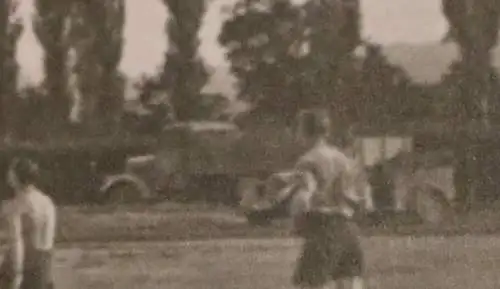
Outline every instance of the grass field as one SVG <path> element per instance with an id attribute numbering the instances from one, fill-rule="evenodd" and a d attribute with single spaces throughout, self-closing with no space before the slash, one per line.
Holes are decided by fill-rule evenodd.
<path id="1" fill-rule="evenodd" d="M 146 205 L 110 207 L 71 207 L 61 208 L 59 214 L 59 240 L 56 258 L 56 277 L 58 288 L 112 288 L 226 289 L 267 289 L 290 288 L 289 281 L 301 242 L 290 237 L 286 221 L 267 228 L 252 228 L 231 208 L 197 205 L 181 205 L 168 203 Z M 367 253 L 367 263 L 370 288 L 391 289 L 497 288 L 500 283 L 500 236 L 500 217 L 496 210 L 476 213 L 470 216 L 457 218 L 454 222 L 440 227 L 408 226 L 386 229 L 364 230 L 363 245 Z"/>
<path id="2" fill-rule="evenodd" d="M 72 283 L 71 288 L 114 288 L 129 289 L 136 288 L 147 289 L 158 288 L 181 289 L 267 289 L 290 288 L 289 279 L 301 244 L 297 239 L 232 239 L 212 241 L 153 243 L 124 243 L 87 245 L 78 249 L 74 248 L 61 249 L 58 253 L 58 269 L 59 281 L 67 284 Z M 500 268 L 500 237 L 469 237 L 433 237 L 422 238 L 400 237 L 371 237 L 364 240 L 363 245 L 367 252 L 368 274 L 370 288 L 379 289 L 464 289 L 477 288 L 488 289 L 498 288 L 500 277 L 496 268 Z M 61 284 L 59 288 L 70 288 Z"/>
<path id="3" fill-rule="evenodd" d="M 300 240 L 289 238 L 287 224 L 279 223 L 269 228 L 250 228 L 234 209 L 219 207 L 194 205 L 190 206 L 167 203 L 149 205 L 151 206 L 66 208 L 61 210 L 60 250 L 57 259 L 60 288 L 115 288 L 224 289 L 267 289 L 290 288 L 289 280 L 300 245 Z M 368 276 L 371 288 L 392 289 L 497 288 L 500 283 L 500 275 L 496 273 L 500 265 L 500 236 L 482 234 L 498 232 L 499 220 L 497 210 L 476 213 L 466 218 L 459 218 L 452 224 L 438 228 L 412 227 L 404 226 L 395 230 L 378 230 L 366 231 L 363 245 L 367 253 Z"/>
<path id="4" fill-rule="evenodd" d="M 289 225 L 285 222 L 277 222 L 273 227 L 259 228 L 253 228 L 248 226 L 244 217 L 233 208 L 197 204 L 187 205 L 164 202 L 145 204 L 124 206 L 66 207 L 61 208 L 59 212 L 59 224 L 58 241 L 65 243 L 105 241 L 111 242 L 124 241 L 167 241 L 200 240 L 226 238 L 260 238 L 289 237 Z M 436 226 L 425 224 L 392 224 L 376 228 L 365 228 L 364 232 L 370 236 L 391 235 L 434 236 L 438 235 L 447 236 L 454 236 L 467 234 L 482 235 L 495 234 L 500 236 L 500 205 L 464 216 L 458 216 L 446 223 Z"/>

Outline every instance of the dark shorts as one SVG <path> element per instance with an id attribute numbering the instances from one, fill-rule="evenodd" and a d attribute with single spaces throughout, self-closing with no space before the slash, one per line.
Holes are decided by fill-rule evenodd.
<path id="1" fill-rule="evenodd" d="M 22 279 L 21 289 L 50 289 L 54 288 L 52 276 L 52 251 L 44 251 L 38 250 L 26 255 L 26 261 L 24 265 L 23 280 Z M 0 289 L 9 288 L 9 285 L 13 280 L 14 275 L 13 268 L 11 261 L 7 257 L 0 267 Z"/>
<path id="2" fill-rule="evenodd" d="M 362 275 L 364 270 L 363 255 L 358 235 L 354 224 L 346 218 L 340 215 L 329 215 L 318 213 L 308 213 L 304 218 L 304 226 L 301 231 L 301 236 L 305 239 L 301 254 L 293 278 L 293 282 L 295 286 L 306 286 L 310 288 L 320 287 L 331 281 Z"/>

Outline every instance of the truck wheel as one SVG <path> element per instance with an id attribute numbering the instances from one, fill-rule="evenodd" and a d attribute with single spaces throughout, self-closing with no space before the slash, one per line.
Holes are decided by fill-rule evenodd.
<path id="1" fill-rule="evenodd" d="M 421 219 L 425 222 L 433 224 L 437 224 L 445 222 L 450 220 L 454 218 L 454 213 L 453 208 L 449 201 L 445 198 L 445 194 L 438 189 L 430 186 L 423 186 L 415 190 L 416 196 L 416 201 L 415 208 L 416 212 Z"/>
<path id="2" fill-rule="evenodd" d="M 127 182 L 122 182 L 124 183 L 119 183 L 115 184 L 108 188 L 105 194 L 106 198 L 108 204 L 124 204 L 136 202 L 141 199 L 141 193 L 139 189 L 135 184 Z"/>

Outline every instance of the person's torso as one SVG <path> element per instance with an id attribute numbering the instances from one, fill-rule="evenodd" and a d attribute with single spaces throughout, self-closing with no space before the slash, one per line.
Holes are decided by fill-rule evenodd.
<path id="1" fill-rule="evenodd" d="M 308 171 L 314 175 L 317 185 L 317 189 L 311 197 L 309 206 L 311 211 L 324 211 L 341 212 L 348 215 L 352 213 L 352 209 L 349 205 L 349 203 L 345 201 L 345 197 L 349 190 L 346 186 L 352 185 L 353 181 L 353 170 L 354 166 L 353 161 L 337 148 L 323 143 L 319 143 L 297 161 L 297 169 Z"/>
<path id="2" fill-rule="evenodd" d="M 54 204 L 50 198 L 38 190 L 34 190 L 21 197 L 17 200 L 18 210 L 20 211 L 22 227 L 22 231 L 25 247 L 27 251 L 32 250 L 37 250 L 48 251 L 52 249 L 54 244 L 55 232 L 56 212 Z"/>

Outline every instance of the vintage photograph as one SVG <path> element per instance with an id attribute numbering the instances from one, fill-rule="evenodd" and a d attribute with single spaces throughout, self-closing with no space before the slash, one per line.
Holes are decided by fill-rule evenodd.
<path id="1" fill-rule="evenodd" d="M 0 289 L 385 289 L 500 289 L 500 181 L 494 181 L 500 170 L 500 50 L 499 46 L 500 0 L 0 0 Z"/>

